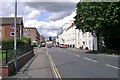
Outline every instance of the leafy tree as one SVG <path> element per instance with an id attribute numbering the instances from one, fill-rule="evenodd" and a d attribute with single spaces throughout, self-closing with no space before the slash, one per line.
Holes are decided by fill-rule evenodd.
<path id="1" fill-rule="evenodd" d="M 109 49 L 116 49 L 118 50 L 117 46 L 118 47 L 120 47 L 117 43 L 118 43 L 118 40 L 120 40 L 120 35 L 119 37 L 120 31 L 120 22 L 119 24 L 120 20 L 120 4 L 119 2 L 113 3 L 115 2 L 81 2 L 80 4 L 80 1 L 77 5 L 77 15 L 75 17 L 75 23 L 78 29 L 80 29 L 84 32 L 92 32 L 94 36 L 96 35 L 98 39 L 98 43 L 99 43 L 99 39 L 100 37 L 104 37 L 105 46 Z M 116 44 L 116 46 L 113 45 Z"/>
<path id="2" fill-rule="evenodd" d="M 104 37 L 105 44 L 108 49 L 119 50 L 120 50 L 120 44 L 119 46 L 120 36 L 120 2 L 115 2 L 117 3 L 109 3 L 108 7 L 107 8 L 104 12 L 105 12 L 104 17 L 105 20 L 104 21 L 102 28 L 103 32 L 102 30 L 102 34 Z"/>

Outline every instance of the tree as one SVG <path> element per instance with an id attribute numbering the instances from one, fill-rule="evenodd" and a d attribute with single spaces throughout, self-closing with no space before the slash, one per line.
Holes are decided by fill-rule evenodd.
<path id="1" fill-rule="evenodd" d="M 120 47 L 118 44 L 116 45 L 117 47 L 115 47 L 113 41 L 118 43 L 118 40 L 120 40 L 120 35 L 119 37 L 120 31 L 120 22 L 119 24 L 120 20 L 120 4 L 119 2 L 113 3 L 115 2 L 104 2 L 106 3 L 102 2 L 81 2 L 80 4 L 80 1 L 77 5 L 77 15 L 75 17 L 75 23 L 78 29 L 80 29 L 84 32 L 91 32 L 94 36 L 96 35 L 98 39 L 99 42 L 99 38 L 102 37 L 104 38 L 105 46 L 109 49 L 115 49 L 119 50 L 116 48 L 119 47 Z"/>

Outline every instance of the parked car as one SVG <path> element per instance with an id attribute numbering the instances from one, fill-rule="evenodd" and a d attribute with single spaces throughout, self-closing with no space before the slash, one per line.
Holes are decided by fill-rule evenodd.
<path id="1" fill-rule="evenodd" d="M 48 49 L 49 48 L 52 48 L 52 44 L 47 44 Z"/>
<path id="2" fill-rule="evenodd" d="M 60 48 L 66 48 L 68 47 L 63 44 L 60 44 Z"/>
<path id="3" fill-rule="evenodd" d="M 39 46 L 44 47 L 45 47 L 46 44 L 42 44 Z"/>
<path id="4" fill-rule="evenodd" d="M 51 46 L 54 47 L 54 45 Z"/>
<path id="5" fill-rule="evenodd" d="M 58 45 L 56 45 L 56 47 L 61 47 Z"/>

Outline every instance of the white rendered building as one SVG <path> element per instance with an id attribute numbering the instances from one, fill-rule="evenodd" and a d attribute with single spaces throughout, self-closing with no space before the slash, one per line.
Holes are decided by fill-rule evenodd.
<path id="1" fill-rule="evenodd" d="M 94 47 L 94 50 L 97 50 L 97 44 L 96 46 L 97 42 L 96 39 L 97 41 L 97 39 L 93 37 L 91 33 L 89 32 L 83 33 L 81 30 L 77 29 L 76 28 L 76 27 L 73 20 L 72 19 L 69 23 L 65 23 L 63 26 L 63 31 L 59 36 L 59 44 L 63 44 L 68 46 L 69 47 L 81 48 L 80 47 L 80 45 L 82 45 L 84 50 L 87 46 L 89 50 L 93 50 Z"/>

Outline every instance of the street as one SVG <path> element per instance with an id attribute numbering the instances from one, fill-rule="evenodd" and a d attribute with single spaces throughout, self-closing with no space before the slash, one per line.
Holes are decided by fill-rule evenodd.
<path id="1" fill-rule="evenodd" d="M 34 48 L 35 54 L 35 55 L 20 71 L 15 75 L 8 78 L 9 80 L 9 78 L 16 79 L 14 78 L 22 79 L 24 78 L 25 80 L 32 79 L 36 79 L 36 78 L 40 79 L 44 78 L 51 79 L 62 80 L 66 79 L 85 80 L 118 80 L 117 78 L 119 77 L 118 70 L 120 70 L 120 69 L 118 66 L 118 56 L 106 55 L 99 54 L 87 53 L 87 51 L 85 50 L 81 50 L 73 48 L 69 48 L 65 49 L 63 48 L 55 47 L 49 48 L 43 47 L 41 48 Z"/>
<path id="2" fill-rule="evenodd" d="M 51 57 L 54 63 L 55 64 L 60 76 L 62 77 L 60 78 L 118 78 L 118 71 L 120 68 L 118 68 L 118 58 L 117 56 L 113 56 L 101 55 L 95 54 L 85 53 L 85 51 L 81 50 L 75 50 L 68 48 L 69 49 L 57 48 L 49 48 L 48 51 L 48 53 Z"/>
<path id="3" fill-rule="evenodd" d="M 9 0 L 1 0 L 0 5 L 1 3 L 0 20 L 0 63 L 1 61 L 0 68 L 0 79 L 7 80 L 7 79 L 16 80 L 28 80 L 35 79 L 42 80 L 40 79 L 59 80 L 88 80 L 120 80 L 120 43 L 120 14 L 119 16 L 120 10 L 120 0 Z"/>

